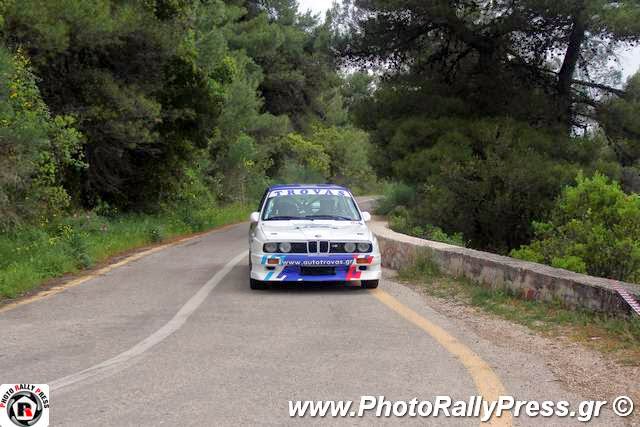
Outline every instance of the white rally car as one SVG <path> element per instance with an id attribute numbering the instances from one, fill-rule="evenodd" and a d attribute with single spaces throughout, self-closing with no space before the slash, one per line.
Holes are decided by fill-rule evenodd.
<path id="1" fill-rule="evenodd" d="M 349 189 L 334 185 L 306 185 L 296 184 L 273 186 L 267 189 L 260 204 L 260 211 L 252 213 L 249 239 L 250 251 L 250 283 L 252 289 L 265 289 L 272 282 L 308 282 L 360 281 L 363 288 L 377 288 L 381 273 L 381 259 L 377 240 L 365 224 L 371 217 L 368 212 L 361 212 Z"/>

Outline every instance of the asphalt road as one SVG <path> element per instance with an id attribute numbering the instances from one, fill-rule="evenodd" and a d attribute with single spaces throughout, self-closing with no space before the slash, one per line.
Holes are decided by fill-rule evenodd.
<path id="1" fill-rule="evenodd" d="M 359 400 L 361 395 L 382 395 L 391 400 L 431 399 L 438 394 L 462 400 L 495 386 L 519 399 L 579 399 L 563 390 L 540 361 L 515 349 L 508 352 L 456 327 L 450 320 L 434 312 L 411 289 L 384 279 L 378 293 L 343 284 L 281 287 L 266 291 L 250 291 L 248 281 L 246 223 L 219 230 L 142 257 L 59 293 L 0 312 L 0 383 L 51 383 L 51 420 L 55 426 L 142 426 L 338 424 L 478 425 L 478 419 L 402 418 L 293 419 L 288 416 L 289 399 L 317 400 L 336 399 Z M 576 420 L 538 419 L 500 419 L 494 425 L 580 425 Z M 616 419 L 608 417 L 590 425 L 615 425 Z"/>

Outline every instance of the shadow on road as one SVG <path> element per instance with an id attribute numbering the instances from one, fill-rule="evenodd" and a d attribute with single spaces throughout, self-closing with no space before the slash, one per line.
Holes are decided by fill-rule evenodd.
<path id="1" fill-rule="evenodd" d="M 252 291 L 258 293 L 308 293 L 312 292 L 333 293 L 340 293 L 363 292 L 366 290 L 361 287 L 359 282 L 288 282 L 286 283 L 269 283 L 267 290 Z"/>

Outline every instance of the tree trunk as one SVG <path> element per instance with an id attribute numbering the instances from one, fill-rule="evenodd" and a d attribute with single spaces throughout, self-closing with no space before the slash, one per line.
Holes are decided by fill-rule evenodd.
<path id="1" fill-rule="evenodd" d="M 572 82 L 580 56 L 581 50 L 581 46 L 585 38 L 586 28 L 583 15 L 583 6 L 581 1 L 577 6 L 574 16 L 572 29 L 570 35 L 562 66 L 558 74 L 558 78 L 557 87 L 560 113 L 565 116 L 560 118 L 571 126 L 573 109 L 572 106 Z"/>

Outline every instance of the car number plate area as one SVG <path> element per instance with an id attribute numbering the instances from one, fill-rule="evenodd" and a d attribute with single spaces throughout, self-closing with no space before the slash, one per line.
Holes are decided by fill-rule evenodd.
<path id="1" fill-rule="evenodd" d="M 336 267 L 328 267 L 324 266 L 320 267 L 313 267 L 301 266 L 300 269 L 300 274 L 304 276 L 320 276 L 331 275 L 331 276 L 336 274 Z"/>

